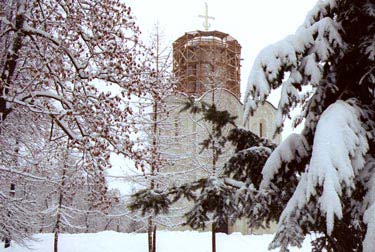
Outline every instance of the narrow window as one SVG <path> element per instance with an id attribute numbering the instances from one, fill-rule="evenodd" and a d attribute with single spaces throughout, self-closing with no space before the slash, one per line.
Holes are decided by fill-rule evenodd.
<path id="1" fill-rule="evenodd" d="M 259 136 L 262 137 L 263 137 L 263 128 L 264 126 L 262 122 L 260 122 L 259 125 Z"/>
<path id="2" fill-rule="evenodd" d="M 174 122 L 175 132 L 175 137 L 179 136 L 179 129 L 178 118 L 179 117 L 175 118 L 175 124 Z"/>

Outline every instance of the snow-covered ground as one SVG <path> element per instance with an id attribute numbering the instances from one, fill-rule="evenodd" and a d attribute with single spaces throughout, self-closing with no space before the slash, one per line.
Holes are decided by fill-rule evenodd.
<path id="1" fill-rule="evenodd" d="M 62 234 L 59 239 L 59 252 L 147 252 L 147 234 L 133 233 L 129 234 L 107 231 L 93 234 Z M 193 231 L 177 232 L 159 231 L 157 241 L 157 252 L 211 252 L 211 233 L 207 232 L 199 232 Z M 217 252 L 266 252 L 268 245 L 272 239 L 272 235 L 243 235 L 239 233 L 234 233 L 230 235 L 217 234 Z M 53 234 L 39 234 L 34 237 L 40 241 L 28 243 L 29 248 L 21 247 L 14 244 L 9 249 L 0 251 L 13 252 L 53 252 Z M 292 248 L 291 252 L 304 252 L 311 251 L 310 239 L 306 238 L 302 249 Z M 4 245 L 0 242 L 0 249 Z"/>

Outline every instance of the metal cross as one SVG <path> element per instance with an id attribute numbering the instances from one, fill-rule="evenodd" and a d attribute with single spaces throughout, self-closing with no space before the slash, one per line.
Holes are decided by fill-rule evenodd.
<path id="1" fill-rule="evenodd" d="M 210 19 L 215 20 L 215 18 L 210 16 L 208 16 L 208 6 L 206 1 L 205 3 L 205 15 L 199 15 L 200 18 L 204 18 L 204 22 L 203 25 L 206 31 L 208 31 L 208 30 L 210 27 L 210 25 L 208 21 Z"/>

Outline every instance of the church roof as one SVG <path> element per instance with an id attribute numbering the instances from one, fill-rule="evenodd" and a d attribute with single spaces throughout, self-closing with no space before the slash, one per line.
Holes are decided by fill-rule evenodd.
<path id="1" fill-rule="evenodd" d="M 237 46 L 241 47 L 240 45 L 235 38 L 226 33 L 220 31 L 214 30 L 216 31 L 203 31 L 197 30 L 195 31 L 187 32 L 182 36 L 177 39 L 173 44 L 177 45 L 181 43 L 185 43 L 186 40 L 191 40 L 198 37 L 214 37 L 222 39 L 228 42 L 229 43 L 233 43 L 237 44 Z"/>
<path id="2" fill-rule="evenodd" d="M 227 89 L 223 88 L 216 88 L 215 91 L 219 91 L 227 93 L 235 98 L 242 107 L 243 105 L 243 103 L 241 101 L 234 93 Z M 212 90 L 212 89 L 205 92 L 200 96 L 195 98 L 196 101 L 200 101 L 204 99 L 207 96 L 215 90 Z M 180 96 L 179 97 L 188 99 L 189 97 L 190 96 L 182 92 L 178 92 L 177 94 L 173 95 L 171 95 L 171 97 L 175 97 Z M 270 106 L 275 110 L 277 110 L 277 108 L 271 103 L 267 101 L 265 101 L 264 104 L 268 104 Z"/>

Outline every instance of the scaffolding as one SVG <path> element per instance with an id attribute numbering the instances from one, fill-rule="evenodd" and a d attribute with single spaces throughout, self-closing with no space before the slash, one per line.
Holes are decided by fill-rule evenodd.
<path id="1" fill-rule="evenodd" d="M 225 88 L 240 98 L 240 63 L 241 45 L 232 37 L 225 33 L 217 31 L 195 31 L 184 34 L 173 43 L 173 71 L 178 80 L 178 90 L 187 94 L 200 96 L 205 92 L 211 89 L 218 88 Z"/>

